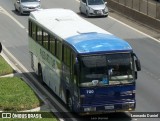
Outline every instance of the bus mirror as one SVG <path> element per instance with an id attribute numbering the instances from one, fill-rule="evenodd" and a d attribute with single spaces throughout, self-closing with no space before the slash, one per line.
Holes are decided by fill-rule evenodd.
<path id="1" fill-rule="evenodd" d="M 137 71 L 141 71 L 141 67 L 140 60 L 138 59 L 135 60 Z"/>
<path id="2" fill-rule="evenodd" d="M 131 54 L 136 58 L 135 61 L 137 71 L 141 71 L 141 66 L 140 61 L 136 55 L 137 54 L 133 53 Z"/>
<path id="3" fill-rule="evenodd" d="M 0 42 L 0 54 L 2 50 L 2 46 Z"/>

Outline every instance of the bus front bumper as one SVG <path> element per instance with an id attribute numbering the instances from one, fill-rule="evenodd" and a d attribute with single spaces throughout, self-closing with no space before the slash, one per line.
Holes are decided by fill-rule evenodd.
<path id="1" fill-rule="evenodd" d="M 131 111 L 135 110 L 136 105 L 135 102 L 126 102 L 128 103 L 118 104 L 108 104 L 110 105 L 106 104 L 108 105 L 98 106 L 82 106 L 80 109 L 80 113 L 79 113 L 80 115 L 91 114 L 99 114 L 103 113 L 118 112 Z"/>

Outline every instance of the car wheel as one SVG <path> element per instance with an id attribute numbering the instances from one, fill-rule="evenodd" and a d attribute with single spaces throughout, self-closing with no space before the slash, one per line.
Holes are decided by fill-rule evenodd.
<path id="1" fill-rule="evenodd" d="M 106 17 L 108 17 L 108 15 L 103 16 Z"/>
<path id="2" fill-rule="evenodd" d="M 19 8 L 19 14 L 22 15 L 23 13 L 21 8 Z"/>
<path id="3" fill-rule="evenodd" d="M 90 17 L 88 11 L 86 11 L 86 16 L 89 18 Z"/>
<path id="4" fill-rule="evenodd" d="M 80 8 L 79 6 L 79 10 L 82 15 L 82 13 L 81 6 Z"/>
<path id="5" fill-rule="evenodd" d="M 15 5 L 14 5 L 16 13 L 18 11 Z"/>

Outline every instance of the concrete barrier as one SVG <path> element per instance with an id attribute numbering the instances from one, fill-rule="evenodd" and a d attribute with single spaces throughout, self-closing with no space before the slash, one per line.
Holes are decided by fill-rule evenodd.
<path id="1" fill-rule="evenodd" d="M 138 11 L 134 10 L 131 8 L 130 8 L 118 3 L 111 0 L 106 0 L 108 4 L 107 4 L 109 8 L 113 9 L 114 11 L 118 11 L 117 12 L 122 14 L 128 17 L 141 23 L 145 25 L 155 29 L 159 31 L 160 31 L 160 20 L 153 18 L 142 13 Z"/>

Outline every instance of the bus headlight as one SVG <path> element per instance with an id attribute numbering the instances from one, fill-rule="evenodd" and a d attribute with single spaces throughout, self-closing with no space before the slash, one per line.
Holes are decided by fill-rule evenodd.
<path id="1" fill-rule="evenodd" d="M 133 109 L 135 107 L 135 103 L 133 102 L 127 102 L 129 103 L 122 104 L 122 108 L 125 109 Z"/>
<path id="2" fill-rule="evenodd" d="M 129 108 L 133 108 L 135 105 L 135 103 L 131 102 L 132 103 L 128 103 L 129 107 Z"/>
<path id="3" fill-rule="evenodd" d="M 84 108 L 84 112 L 87 112 L 96 111 L 96 107 L 86 107 L 88 108 Z"/>
<path id="4" fill-rule="evenodd" d="M 126 95 L 132 95 L 132 94 L 136 92 L 134 91 L 123 91 L 125 92 L 120 92 L 120 94 L 125 96 Z"/>

